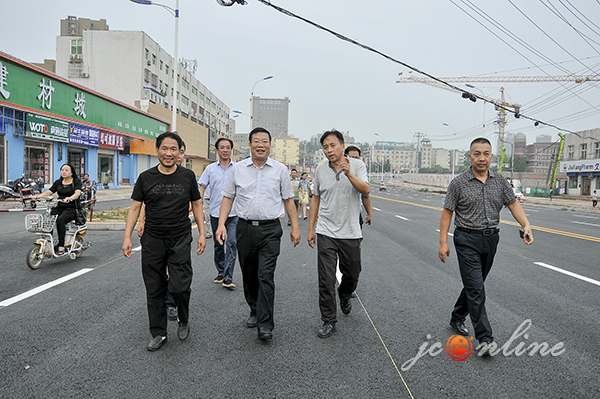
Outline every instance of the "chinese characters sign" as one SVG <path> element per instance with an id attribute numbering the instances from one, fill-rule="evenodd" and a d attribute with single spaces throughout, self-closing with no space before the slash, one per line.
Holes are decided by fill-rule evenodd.
<path id="1" fill-rule="evenodd" d="M 27 113 L 26 120 L 26 127 L 25 136 L 30 137 L 39 138 L 68 143 L 69 141 L 69 123 L 53 118 L 42 115 Z"/>
<path id="2" fill-rule="evenodd" d="M 73 144 L 78 144 L 86 146 L 94 147 L 98 147 L 99 145 L 100 130 L 92 128 L 82 125 L 75 124 L 71 124 L 70 129 L 69 142 Z"/>
<path id="3" fill-rule="evenodd" d="M 162 133 L 167 131 L 168 124 L 110 100 L 72 85 L 52 75 L 47 75 L 19 63 L 0 51 L 0 104 L 9 105 L 14 104 L 34 110 L 49 112 L 69 120 L 77 120 L 94 125 L 103 126 L 111 130 L 119 131 L 134 137 L 153 139 Z"/>
<path id="4" fill-rule="evenodd" d="M 107 132 L 104 131 L 100 131 L 100 140 L 99 144 L 100 148 L 105 148 L 107 149 L 120 150 L 120 151 L 124 150 L 124 137 L 120 135 Z"/>

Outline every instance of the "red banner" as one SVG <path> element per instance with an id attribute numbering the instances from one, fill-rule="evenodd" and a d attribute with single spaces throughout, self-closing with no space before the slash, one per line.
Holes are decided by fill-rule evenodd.
<path id="1" fill-rule="evenodd" d="M 102 148 L 124 151 L 124 136 L 118 134 L 106 132 L 104 131 L 100 131 L 100 138 L 99 147 Z"/>

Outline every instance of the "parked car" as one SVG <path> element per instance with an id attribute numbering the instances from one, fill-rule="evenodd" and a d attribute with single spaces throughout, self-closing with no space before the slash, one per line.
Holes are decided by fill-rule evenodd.
<path id="1" fill-rule="evenodd" d="M 520 202 L 523 202 L 524 200 L 524 196 L 522 192 L 521 192 L 519 188 L 517 188 L 513 187 L 513 191 L 515 196 L 515 199 Z"/>

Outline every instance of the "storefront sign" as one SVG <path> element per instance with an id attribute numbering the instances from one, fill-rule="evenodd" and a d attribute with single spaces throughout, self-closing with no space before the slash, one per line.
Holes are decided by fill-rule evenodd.
<path id="1" fill-rule="evenodd" d="M 124 150 L 124 137 L 120 135 L 115 134 L 103 131 L 100 131 L 100 139 L 99 144 L 100 148 L 112 149 L 121 151 Z"/>
<path id="2" fill-rule="evenodd" d="M 67 118 L 108 128 L 141 138 L 152 139 L 167 131 L 168 124 L 110 100 L 64 82 L 55 75 L 42 73 L 19 64 L 12 57 L 0 52 L 0 104 L 18 105 L 32 109 L 43 110 Z"/>
<path id="3" fill-rule="evenodd" d="M 73 144 L 78 144 L 86 146 L 94 147 L 98 147 L 99 145 L 100 130 L 92 128 L 82 125 L 74 124 L 70 124 L 70 129 L 69 142 Z"/>
<path id="4" fill-rule="evenodd" d="M 564 173 L 571 172 L 589 172 L 600 171 L 600 159 L 593 159 L 591 160 L 564 161 L 560 163 L 560 171 Z"/>
<path id="5" fill-rule="evenodd" d="M 42 115 L 27 113 L 26 120 L 26 130 L 25 135 L 28 137 L 40 138 L 55 141 L 64 142 L 69 143 L 69 123 L 53 118 Z"/>

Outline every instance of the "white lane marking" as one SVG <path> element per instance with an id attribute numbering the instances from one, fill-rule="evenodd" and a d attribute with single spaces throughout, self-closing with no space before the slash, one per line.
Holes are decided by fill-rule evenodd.
<path id="1" fill-rule="evenodd" d="M 136 252 L 141 250 L 142 248 L 141 244 L 140 246 L 137 247 L 132 249 L 132 252 Z"/>
<path id="2" fill-rule="evenodd" d="M 591 216 L 587 215 L 573 214 L 573 216 L 585 218 L 593 219 L 597 220 L 600 219 L 599 217 Z"/>
<path id="3" fill-rule="evenodd" d="M 395 217 L 406 221 L 409 221 L 409 219 L 401 216 L 399 215 L 394 215 Z"/>
<path id="4" fill-rule="evenodd" d="M 422 201 L 426 202 L 430 202 L 430 200 L 428 199 L 422 199 Z"/>
<path id="5" fill-rule="evenodd" d="M 550 269 L 581 280 L 600 286 L 600 281 L 595 280 L 575 273 L 556 267 L 542 262 L 534 262 L 534 264 Z"/>
<path id="6" fill-rule="evenodd" d="M 453 236 L 453 233 L 448 232 L 447 234 L 450 236 Z M 441 231 L 438 229 L 435 230 L 439 233 Z"/>
<path id="7" fill-rule="evenodd" d="M 381 209 L 374 207 L 372 207 L 372 209 L 377 211 L 381 211 Z"/>
<path id="8" fill-rule="evenodd" d="M 43 285 L 36 288 L 30 290 L 26 292 L 0 302 L 0 308 L 3 308 L 25 299 L 58 285 L 77 277 L 93 270 L 95 270 L 91 268 L 85 268 L 78 271 Z"/>
<path id="9" fill-rule="evenodd" d="M 576 221 L 572 221 L 572 223 L 574 223 L 578 224 L 591 226 L 596 227 L 600 227 L 600 224 L 596 224 L 584 222 Z"/>

